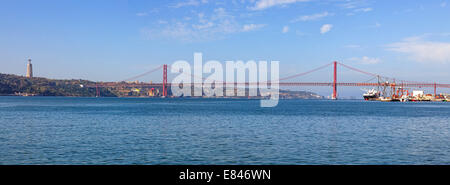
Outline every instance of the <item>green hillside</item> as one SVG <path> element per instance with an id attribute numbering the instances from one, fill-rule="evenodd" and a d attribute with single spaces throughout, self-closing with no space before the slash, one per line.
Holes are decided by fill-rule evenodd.
<path id="1" fill-rule="evenodd" d="M 25 93 L 43 96 L 81 96 L 92 97 L 96 95 L 96 88 L 87 88 L 81 85 L 93 84 L 94 82 L 83 80 L 56 80 L 44 78 L 35 77 L 31 78 L 27 78 L 22 76 L 6 74 L 0 74 L 0 95 L 12 95 L 16 93 Z M 102 96 L 116 96 L 115 94 L 106 89 L 101 89 Z"/>

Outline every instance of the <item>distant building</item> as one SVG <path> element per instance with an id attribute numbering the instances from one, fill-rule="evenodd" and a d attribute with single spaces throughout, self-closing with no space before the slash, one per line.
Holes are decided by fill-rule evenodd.
<path id="1" fill-rule="evenodd" d="M 27 70 L 26 77 L 28 78 L 32 78 L 33 76 L 33 72 L 32 68 L 31 59 L 28 59 Z"/>

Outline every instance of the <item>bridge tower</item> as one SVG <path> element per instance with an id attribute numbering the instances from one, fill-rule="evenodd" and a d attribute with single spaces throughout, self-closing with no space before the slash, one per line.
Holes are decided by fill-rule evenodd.
<path id="1" fill-rule="evenodd" d="M 167 84 L 167 64 L 164 64 L 163 67 L 163 92 L 162 92 L 165 97 L 167 96 L 167 86 L 166 88 Z"/>
<path id="2" fill-rule="evenodd" d="M 333 84 L 333 90 L 332 99 L 335 100 L 337 99 L 337 63 L 335 60 L 333 63 L 334 67 Z"/>
<path id="3" fill-rule="evenodd" d="M 434 85 L 434 96 L 436 99 L 437 91 L 437 86 L 436 82 L 432 85 Z"/>

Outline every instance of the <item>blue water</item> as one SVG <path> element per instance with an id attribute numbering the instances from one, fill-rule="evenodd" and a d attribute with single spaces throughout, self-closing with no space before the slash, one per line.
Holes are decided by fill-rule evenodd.
<path id="1" fill-rule="evenodd" d="M 398 103 L 351 101 L 307 100 L 281 100 L 276 108 L 259 108 L 259 100 L 213 99 L 156 99 L 134 98 L 78 98 L 56 97 L 0 97 L 0 164 L 450 164 L 450 103 L 441 102 L 417 103 Z"/>

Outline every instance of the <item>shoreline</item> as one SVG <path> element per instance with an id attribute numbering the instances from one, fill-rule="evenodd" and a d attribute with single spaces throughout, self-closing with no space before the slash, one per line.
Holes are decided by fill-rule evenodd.
<path id="1" fill-rule="evenodd" d="M 78 98 L 129 98 L 150 99 L 244 99 L 255 100 L 268 99 L 266 98 L 260 97 L 262 98 L 256 97 L 249 98 L 247 97 L 162 97 L 136 96 L 103 96 L 99 97 L 91 96 L 47 96 L 37 95 L 31 96 L 11 95 L 4 95 L 0 94 L 0 97 L 57 97 Z M 320 98 L 278 98 L 281 100 L 330 100 L 332 99 Z M 341 99 L 344 100 L 364 100 L 362 99 Z"/>

